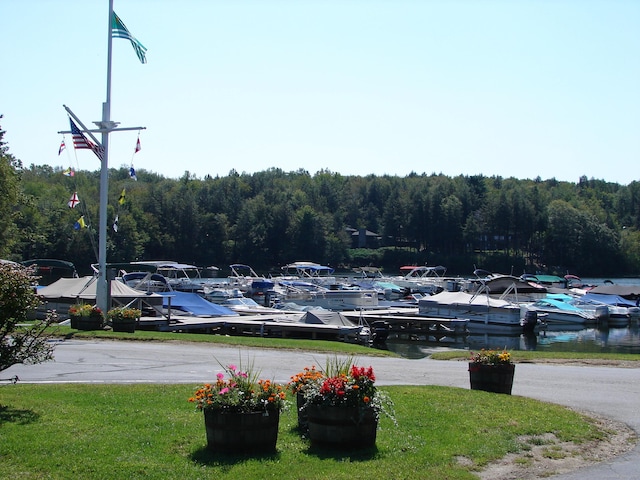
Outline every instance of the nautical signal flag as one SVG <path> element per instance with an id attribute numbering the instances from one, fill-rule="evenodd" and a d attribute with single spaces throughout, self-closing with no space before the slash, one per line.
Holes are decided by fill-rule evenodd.
<path id="1" fill-rule="evenodd" d="M 87 138 L 85 136 L 79 129 L 70 117 L 69 117 L 73 141 L 74 148 L 79 149 L 89 149 L 93 151 L 100 160 L 103 160 L 104 154 L 104 148 L 100 145 L 96 144 Z"/>
<path id="2" fill-rule="evenodd" d="M 75 222 L 74 227 L 75 230 L 79 230 L 82 228 L 87 228 L 87 226 L 84 219 L 84 216 L 82 216 Z"/>
<path id="3" fill-rule="evenodd" d="M 118 202 L 121 205 L 123 205 L 125 202 L 126 189 L 124 187 L 120 195 Z"/>
<path id="4" fill-rule="evenodd" d="M 79 203 L 79 199 L 77 193 L 78 192 L 74 192 L 70 199 L 68 203 L 69 208 L 75 208 Z"/>
<path id="5" fill-rule="evenodd" d="M 73 177 L 75 173 L 70 166 L 69 168 L 68 168 L 61 173 L 66 176 Z"/>
<path id="6" fill-rule="evenodd" d="M 134 154 L 135 153 L 139 152 L 141 150 L 141 146 L 139 137 L 138 137 L 135 149 L 135 150 Z"/>
<path id="7" fill-rule="evenodd" d="M 134 180 L 137 181 L 137 178 L 135 170 L 133 166 L 131 166 L 129 170 L 130 177 Z"/>
<path id="8" fill-rule="evenodd" d="M 61 153 L 66 147 L 64 140 L 64 138 L 61 142 L 59 149 L 58 155 L 62 154 Z"/>
<path id="9" fill-rule="evenodd" d="M 112 226 L 113 229 L 117 234 L 119 226 L 118 224 L 119 222 L 119 217 L 120 216 L 116 215 L 114 222 Z"/>
<path id="10" fill-rule="evenodd" d="M 146 54 L 147 48 L 142 45 L 130 32 L 115 12 L 112 12 L 111 22 L 112 36 L 116 38 L 122 38 L 130 40 L 136 54 L 141 62 L 141 63 L 146 64 Z"/>

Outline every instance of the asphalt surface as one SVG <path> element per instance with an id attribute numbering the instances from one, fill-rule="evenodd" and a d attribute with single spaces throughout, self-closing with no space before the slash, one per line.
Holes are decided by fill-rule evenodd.
<path id="1" fill-rule="evenodd" d="M 211 381 L 220 367 L 231 363 L 245 365 L 252 360 L 261 370 L 261 375 L 282 382 L 289 381 L 290 376 L 306 366 L 316 365 L 323 368 L 327 356 L 323 354 L 275 350 L 240 349 L 232 347 L 179 343 L 128 342 L 67 340 L 59 342 L 55 351 L 55 360 L 39 365 L 16 365 L 1 373 L 3 379 L 17 375 L 21 382 L 38 383 L 187 383 L 196 385 Z M 517 364 L 512 394 L 533 398 L 604 416 L 625 423 L 640 434 L 640 368 L 618 368 L 602 366 L 580 366 L 540 364 Z M 356 359 L 359 365 L 374 367 L 378 385 L 438 385 L 469 388 L 469 380 L 466 362 L 438 361 L 426 358 L 414 359 L 368 357 Z M 640 480 L 640 443 L 632 451 L 608 461 L 567 474 L 552 476 L 553 480 Z"/>

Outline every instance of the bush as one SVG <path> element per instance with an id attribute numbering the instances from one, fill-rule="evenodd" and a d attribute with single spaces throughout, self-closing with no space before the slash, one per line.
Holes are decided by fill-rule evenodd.
<path id="1" fill-rule="evenodd" d="M 40 302 L 34 288 L 35 278 L 32 270 L 15 264 L 7 263 L 0 263 L 0 372 L 16 364 L 25 363 L 39 363 L 51 359 L 53 354 L 53 343 L 48 342 L 50 335 L 46 334 L 47 327 L 56 320 L 55 314 L 49 314 L 44 321 L 27 322 L 27 314 L 38 306 Z"/>

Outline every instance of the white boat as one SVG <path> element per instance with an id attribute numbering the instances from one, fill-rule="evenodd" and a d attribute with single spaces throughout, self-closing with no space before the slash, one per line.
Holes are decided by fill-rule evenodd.
<path id="1" fill-rule="evenodd" d="M 333 276 L 334 270 L 332 267 L 321 265 L 313 262 L 303 261 L 297 261 L 281 267 L 282 272 L 281 279 L 288 280 L 293 280 L 298 279 L 310 282 L 315 284 L 327 286 L 336 284 L 337 280 L 335 276 Z"/>
<path id="2" fill-rule="evenodd" d="M 494 298 L 485 293 L 477 293 L 473 294 L 461 291 L 455 292 L 443 291 L 439 293 L 421 298 L 418 302 L 418 315 L 433 318 L 468 320 L 467 326 L 468 332 L 515 332 L 523 330 L 521 309 L 519 305 L 504 299 Z"/>
<path id="3" fill-rule="evenodd" d="M 230 264 L 231 273 L 227 278 L 229 286 L 239 289 L 244 292 L 248 292 L 251 290 L 253 282 L 266 280 L 266 278 L 257 274 L 251 266 L 244 264 Z"/>
<path id="4" fill-rule="evenodd" d="M 578 298 L 580 301 L 590 303 L 597 305 L 606 305 L 609 310 L 609 326 L 624 326 L 632 322 L 637 322 L 640 317 L 640 309 L 636 302 L 617 295 L 593 293 L 589 292 Z"/>
<path id="5" fill-rule="evenodd" d="M 242 315 L 261 315 L 268 314 L 299 313 L 297 312 L 287 312 L 286 310 L 264 306 L 259 304 L 251 298 L 240 296 L 237 296 L 228 298 L 219 304 L 230 309 Z"/>
<path id="6" fill-rule="evenodd" d="M 538 318 L 548 325 L 555 324 L 575 324 L 580 325 L 600 323 L 608 319 L 609 315 L 609 309 L 605 306 L 594 306 L 594 308 L 582 308 L 575 304 L 556 298 L 550 297 L 546 297 L 529 304 L 523 305 L 523 310 L 531 312 L 536 312 Z"/>
<path id="7" fill-rule="evenodd" d="M 118 278 L 128 285 L 139 290 L 159 292 L 170 291 L 178 291 L 196 293 L 203 295 L 207 290 L 220 283 L 220 279 L 209 277 L 202 277 L 200 268 L 194 265 L 179 263 L 180 262 L 162 260 L 164 261 L 138 261 L 127 263 L 113 263 L 107 264 L 107 268 L 117 270 L 119 274 Z M 212 273 L 217 267 L 206 267 L 207 272 Z M 98 266 L 94 264 L 92 268 L 97 272 Z"/>
<path id="8" fill-rule="evenodd" d="M 413 292 L 432 294 L 447 289 L 446 284 L 447 280 L 444 276 L 446 272 L 446 267 L 442 266 L 404 266 L 400 269 L 403 275 L 390 277 L 387 279 L 400 287 L 409 289 Z"/>
<path id="9" fill-rule="evenodd" d="M 388 300 L 395 300 L 406 297 L 412 291 L 408 288 L 402 288 L 383 275 L 381 269 L 377 267 L 359 267 L 353 270 L 360 275 L 350 277 L 349 283 L 357 286 L 362 289 L 369 290 L 374 290 L 378 292 L 379 297 Z"/>
<path id="10" fill-rule="evenodd" d="M 287 302 L 294 303 L 301 306 L 313 306 L 335 311 L 348 310 L 374 309 L 378 307 L 378 293 L 374 290 L 365 290 L 357 288 L 350 289 L 346 288 L 327 288 L 313 283 L 296 280 L 278 280 L 276 290 L 282 302 Z"/>

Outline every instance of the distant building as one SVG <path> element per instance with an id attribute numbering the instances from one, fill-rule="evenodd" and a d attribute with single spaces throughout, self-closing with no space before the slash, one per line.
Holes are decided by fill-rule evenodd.
<path id="1" fill-rule="evenodd" d="M 352 241 L 352 248 L 378 248 L 380 244 L 381 235 L 363 228 L 358 230 L 351 228 L 346 228 L 347 232 L 351 235 Z"/>

